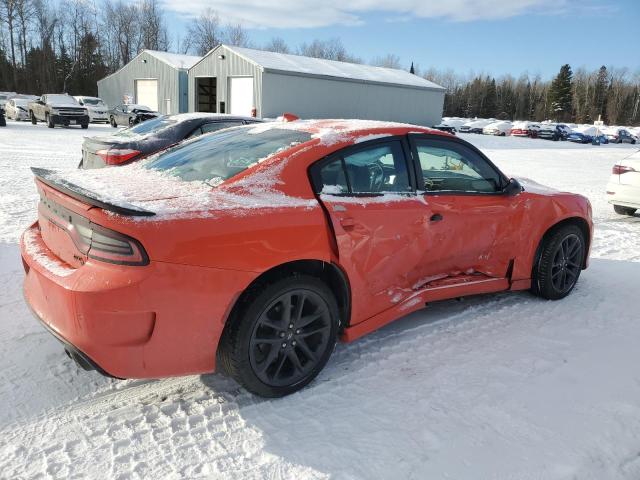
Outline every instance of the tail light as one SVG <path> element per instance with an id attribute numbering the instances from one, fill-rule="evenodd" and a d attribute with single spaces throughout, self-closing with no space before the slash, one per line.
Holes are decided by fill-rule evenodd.
<path id="1" fill-rule="evenodd" d="M 129 149 L 117 149 L 113 148 L 106 150 L 99 150 L 95 153 L 99 156 L 104 160 L 107 165 L 119 165 L 128 161 L 138 156 L 141 152 L 137 150 Z"/>
<path id="2" fill-rule="evenodd" d="M 84 222 L 73 222 L 68 228 L 74 242 L 81 252 L 85 253 L 89 257 L 101 261 L 116 264 L 135 266 L 140 266 L 147 265 L 149 261 L 148 257 L 140 242 L 128 236 L 95 224 L 84 224 Z"/>
<path id="3" fill-rule="evenodd" d="M 612 173 L 615 175 L 619 175 L 630 172 L 634 172 L 637 171 L 633 168 L 628 166 L 618 165 L 614 165 L 612 169 Z"/>

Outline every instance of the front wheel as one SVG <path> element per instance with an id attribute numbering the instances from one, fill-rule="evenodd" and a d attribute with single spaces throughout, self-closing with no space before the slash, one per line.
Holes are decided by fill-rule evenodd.
<path id="1" fill-rule="evenodd" d="M 30 113 L 30 119 L 32 124 L 35 125 L 37 124 L 37 120 L 32 110 Z"/>
<path id="2" fill-rule="evenodd" d="M 326 364 L 335 347 L 339 322 L 338 307 L 333 294 L 326 284 L 314 277 L 303 275 L 294 275 L 254 290 L 255 296 L 246 299 L 239 307 L 226 329 L 220 344 L 219 357 L 222 369 L 248 390 L 263 397 L 280 397 L 300 390 L 313 380 Z"/>
<path id="3" fill-rule="evenodd" d="M 618 205 L 614 205 L 614 209 L 615 213 L 622 215 L 630 216 L 634 215 L 637 209 Z"/>
<path id="4" fill-rule="evenodd" d="M 539 256 L 532 273 L 532 293 L 547 299 L 555 300 L 563 298 L 571 292 L 577 283 L 584 263 L 586 252 L 586 241 L 582 230 L 574 225 L 566 225 L 558 229 L 547 237 L 543 242 Z"/>
<path id="5" fill-rule="evenodd" d="M 51 118 L 49 114 L 46 114 L 45 118 L 47 125 L 48 128 L 54 128 L 55 126 L 55 125 Z"/>
<path id="6" fill-rule="evenodd" d="M 85 124 L 81 124 L 81 128 L 84 129 L 88 129 L 88 123 L 83 123 Z"/>
<path id="7" fill-rule="evenodd" d="M 111 116 L 110 119 L 109 124 L 110 122 L 110 124 L 113 128 L 117 128 L 117 124 L 113 116 Z"/>

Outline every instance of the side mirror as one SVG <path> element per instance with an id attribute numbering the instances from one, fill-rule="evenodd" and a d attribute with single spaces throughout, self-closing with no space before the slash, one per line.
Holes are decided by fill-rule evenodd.
<path id="1" fill-rule="evenodd" d="M 510 196 L 514 196 L 519 194 L 523 191 L 523 187 L 521 185 L 515 178 L 511 178 L 508 183 L 504 188 L 502 192 L 505 195 Z"/>

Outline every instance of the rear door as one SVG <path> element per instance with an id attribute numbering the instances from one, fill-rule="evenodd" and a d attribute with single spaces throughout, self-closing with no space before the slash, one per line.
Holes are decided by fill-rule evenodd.
<path id="1" fill-rule="evenodd" d="M 429 247 L 429 238 L 425 233 L 430 215 L 429 208 L 416 193 L 413 171 L 407 162 L 408 146 L 405 139 L 376 140 L 347 148 L 315 164 L 311 170 L 314 187 L 329 217 L 335 235 L 340 264 L 347 272 L 353 293 L 352 318 L 356 321 L 364 320 L 395 305 L 412 293 L 414 284 L 419 280 L 422 260 Z"/>
<path id="2" fill-rule="evenodd" d="M 424 278 L 440 278 L 481 273 L 489 277 L 502 278 L 507 277 L 510 261 L 516 256 L 516 237 L 521 227 L 522 216 L 517 214 L 522 210 L 516 206 L 521 201 L 519 196 L 506 196 L 502 191 L 508 179 L 487 159 L 480 152 L 457 140 L 427 135 L 410 135 L 410 141 L 417 168 L 418 188 L 422 190 L 422 198 L 429 207 L 430 220 L 431 249 L 420 269 Z"/>

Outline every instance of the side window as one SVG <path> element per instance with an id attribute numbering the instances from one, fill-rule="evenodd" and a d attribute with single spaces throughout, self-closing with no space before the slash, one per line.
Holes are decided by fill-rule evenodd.
<path id="1" fill-rule="evenodd" d="M 502 189 L 502 180 L 500 174 L 477 153 L 463 145 L 440 140 L 416 139 L 415 144 L 417 153 L 420 163 L 420 168 L 424 182 L 425 191 L 432 192 L 496 193 Z"/>
<path id="2" fill-rule="evenodd" d="M 241 122 L 214 122 L 212 123 L 208 123 L 201 126 L 202 133 L 208 133 L 234 126 L 241 125 Z"/>
<path id="3" fill-rule="evenodd" d="M 321 167 L 316 178 L 316 189 L 318 193 L 337 194 L 366 194 L 401 193 L 411 192 L 411 190 L 406 163 L 401 143 L 396 141 L 393 142 L 377 143 L 340 157 Z"/>

